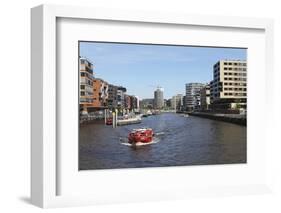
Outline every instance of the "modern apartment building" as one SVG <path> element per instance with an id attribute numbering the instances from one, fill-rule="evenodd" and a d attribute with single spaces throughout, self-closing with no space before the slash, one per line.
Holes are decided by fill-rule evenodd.
<path id="1" fill-rule="evenodd" d="M 183 96 L 182 94 L 178 94 L 174 96 L 173 96 L 171 100 L 171 108 L 174 110 L 178 111 L 183 110 L 184 103 L 183 102 Z"/>
<path id="2" fill-rule="evenodd" d="M 177 103 L 176 96 L 172 96 L 171 101 L 170 105 L 171 103 L 171 108 L 172 110 L 176 110 Z"/>
<path id="3" fill-rule="evenodd" d="M 185 111 L 186 111 L 186 95 L 184 95 L 183 98 L 183 106 L 182 110 Z"/>
<path id="4" fill-rule="evenodd" d="M 117 86 L 110 84 L 108 86 L 108 98 L 107 103 L 108 101 L 108 107 L 109 109 L 114 110 L 117 108 L 117 92 L 118 86 Z"/>
<path id="5" fill-rule="evenodd" d="M 132 102 L 133 101 L 131 96 L 126 94 L 124 96 L 125 105 L 125 109 L 130 110 L 132 110 L 133 105 Z"/>
<path id="6" fill-rule="evenodd" d="M 80 80 L 80 91 L 79 89 L 80 96 L 79 101 L 80 99 L 80 112 L 83 114 L 87 114 L 88 112 L 88 107 L 90 107 L 93 103 L 93 81 L 94 77 L 93 70 L 93 63 L 88 60 L 88 59 L 81 57 L 79 59 Z"/>
<path id="7" fill-rule="evenodd" d="M 137 96 L 133 96 L 134 98 L 134 102 L 133 103 L 135 111 L 139 111 L 140 109 L 140 98 Z"/>
<path id="8" fill-rule="evenodd" d="M 98 78 L 95 78 L 93 81 L 93 102 L 92 107 L 99 109 L 107 108 L 108 92 L 108 83 L 102 79 Z"/>
<path id="9" fill-rule="evenodd" d="M 127 90 L 126 89 L 125 87 L 119 86 L 117 88 L 117 107 L 120 109 L 124 109 L 125 107 L 125 97 L 124 99 Z"/>
<path id="10" fill-rule="evenodd" d="M 238 60 L 219 60 L 213 67 L 213 79 L 210 84 L 211 100 L 213 110 L 214 109 L 228 109 L 247 108 L 247 65 L 246 61 Z"/>
<path id="11" fill-rule="evenodd" d="M 159 87 L 154 91 L 154 108 L 157 109 L 162 109 L 164 106 L 164 94 L 163 96 L 164 91 L 163 88 Z"/>
<path id="12" fill-rule="evenodd" d="M 154 99 L 142 99 L 140 102 L 140 107 L 144 109 L 152 109 L 154 104 Z"/>
<path id="13" fill-rule="evenodd" d="M 125 102 L 125 109 L 130 111 L 131 112 L 133 111 L 134 112 L 138 111 L 139 107 L 139 99 L 138 97 L 133 95 L 129 95 L 125 94 L 124 96 Z"/>
<path id="14" fill-rule="evenodd" d="M 164 108 L 167 109 L 171 108 L 171 103 L 172 105 L 171 101 L 172 103 L 172 99 L 164 99 Z"/>
<path id="15" fill-rule="evenodd" d="M 136 111 L 140 110 L 139 109 L 139 98 L 136 96 L 132 95 L 130 96 L 131 102 L 131 110 Z"/>
<path id="16" fill-rule="evenodd" d="M 200 103 L 201 101 L 200 105 L 201 103 L 200 109 L 203 110 L 208 110 L 211 102 L 210 88 L 210 84 L 207 84 L 201 89 L 200 94 Z"/>
<path id="17" fill-rule="evenodd" d="M 186 86 L 186 99 L 185 97 L 186 103 L 186 110 L 188 111 L 192 111 L 196 110 L 200 108 L 200 100 L 201 102 L 200 96 L 200 92 L 204 85 L 205 84 L 199 83 L 187 83 Z"/>

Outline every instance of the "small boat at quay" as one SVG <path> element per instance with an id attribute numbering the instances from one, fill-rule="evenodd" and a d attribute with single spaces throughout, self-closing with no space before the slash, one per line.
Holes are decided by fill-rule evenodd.
<path id="1" fill-rule="evenodd" d="M 120 126 L 126 125 L 135 124 L 141 123 L 141 118 L 140 116 L 136 116 L 136 117 L 127 118 L 119 119 L 117 121 L 117 125 Z"/>
<path id="2" fill-rule="evenodd" d="M 151 143 L 153 139 L 154 135 L 153 130 L 150 128 L 140 128 L 138 129 L 134 129 L 129 133 L 128 138 L 128 143 L 133 144 L 131 145 L 136 145 L 138 143 Z"/>
<path id="3" fill-rule="evenodd" d="M 136 124 L 141 123 L 141 116 L 137 115 L 139 116 L 130 117 L 130 118 L 127 116 L 120 117 L 116 120 L 116 124 L 119 126 L 125 125 Z M 115 118 L 109 117 L 111 118 L 107 118 L 105 123 L 107 124 L 105 125 L 113 125 L 113 122 Z"/>

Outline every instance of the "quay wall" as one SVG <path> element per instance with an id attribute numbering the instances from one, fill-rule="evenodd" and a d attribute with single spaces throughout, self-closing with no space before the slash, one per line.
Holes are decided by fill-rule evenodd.
<path id="1" fill-rule="evenodd" d="M 187 113 L 192 116 L 197 116 L 199 117 L 211 119 L 221 121 L 232 123 L 245 126 L 247 125 L 247 122 L 246 115 L 242 115 L 224 114 L 219 114 L 209 113 L 197 112 L 193 112 L 191 113 Z"/>

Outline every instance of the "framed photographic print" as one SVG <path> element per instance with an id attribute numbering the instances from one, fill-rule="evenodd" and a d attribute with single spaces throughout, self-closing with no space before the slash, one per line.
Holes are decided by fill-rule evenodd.
<path id="1" fill-rule="evenodd" d="M 272 86 L 272 21 L 268 19 L 204 16 L 193 16 L 182 14 L 165 14 L 134 11 L 103 10 L 95 8 L 71 7 L 44 5 L 32 9 L 32 182 L 31 197 L 34 204 L 43 207 L 69 206 L 102 203 L 131 202 L 146 200 L 161 200 L 204 196 L 263 193 L 270 191 L 268 181 L 269 173 L 265 150 L 269 142 L 269 136 L 266 130 L 271 124 L 266 114 L 260 114 L 274 101 L 266 96 Z"/>

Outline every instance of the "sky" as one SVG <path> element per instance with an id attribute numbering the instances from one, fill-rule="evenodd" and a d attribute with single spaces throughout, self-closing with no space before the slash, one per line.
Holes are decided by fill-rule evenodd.
<path id="1" fill-rule="evenodd" d="M 199 47 L 189 46 L 154 45 L 136 44 L 114 43 L 91 42 L 79 42 L 80 48 L 80 56 L 89 59 L 94 65 L 94 73 L 96 78 L 101 78 L 111 84 L 123 86 L 127 88 L 127 94 L 132 95 L 136 95 L 142 99 L 147 98 L 153 98 L 154 92 L 159 85 L 164 88 L 164 98 L 168 99 L 177 94 L 181 94 L 185 95 L 185 84 L 195 82 L 204 83 L 208 83 L 212 80 L 213 72 L 213 65 L 218 61 L 222 59 L 246 60 L 247 49 L 231 48 Z"/>

